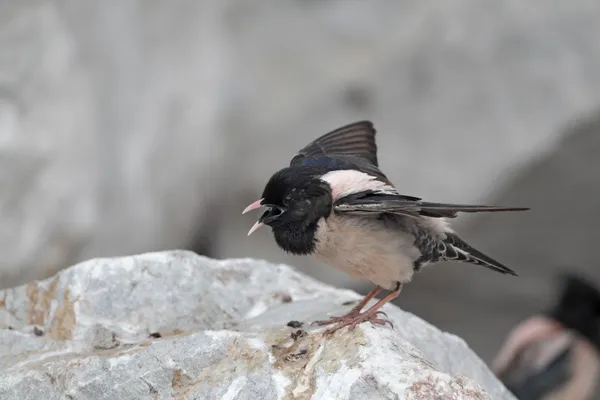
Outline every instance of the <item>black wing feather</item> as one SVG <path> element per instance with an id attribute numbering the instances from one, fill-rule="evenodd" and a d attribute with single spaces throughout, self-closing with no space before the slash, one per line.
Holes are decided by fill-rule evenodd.
<path id="1" fill-rule="evenodd" d="M 473 213 L 478 212 L 524 211 L 530 208 L 510 207 L 504 207 L 477 205 L 461 205 L 440 203 L 424 202 L 418 197 L 369 191 L 365 191 L 346 196 L 337 200 L 333 207 L 336 212 L 345 213 L 367 215 L 372 214 L 376 215 L 384 213 L 418 216 L 416 215 L 440 218 L 455 218 L 459 212 Z"/>
<path id="2" fill-rule="evenodd" d="M 362 159 L 376 167 L 378 166 L 377 153 L 377 148 L 375 138 L 376 132 L 372 122 L 364 120 L 356 122 L 343 126 L 325 134 L 313 141 L 302 149 L 291 161 L 290 166 L 304 165 L 307 160 L 312 159 L 319 159 L 325 157 L 346 156 L 350 156 Z"/>

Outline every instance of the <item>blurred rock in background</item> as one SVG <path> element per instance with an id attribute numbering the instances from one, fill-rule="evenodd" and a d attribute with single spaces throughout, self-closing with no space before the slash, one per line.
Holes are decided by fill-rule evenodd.
<path id="1" fill-rule="evenodd" d="M 370 118 L 377 127 L 381 166 L 402 192 L 436 201 L 505 204 L 535 208 L 529 213 L 458 219 L 457 229 L 473 244 L 521 273 L 521 278 L 505 277 L 473 266 L 447 265 L 425 270 L 406 289 L 397 304 L 462 337 L 488 361 L 513 323 L 546 302 L 555 270 L 564 264 L 593 269 L 594 213 L 574 210 L 600 201 L 600 183 L 591 145 L 569 145 L 577 136 L 564 127 L 600 109 L 600 3 L 591 0 L 515 2 L 478 0 L 349 2 L 340 1 L 191 1 L 109 1 L 15 2 L 0 0 L 0 251 L 0 287 L 8 287 L 48 274 L 86 258 L 183 247 L 216 257 L 255 257 L 292 264 L 324 281 L 365 291 L 372 287 L 304 258 L 285 256 L 275 245 L 268 230 L 245 236 L 257 215 L 240 215 L 242 209 L 258 197 L 271 173 L 287 164 L 295 152 L 318 135 L 352 121 Z"/>
<path id="2" fill-rule="evenodd" d="M 0 2 L 0 270 L 0 286 L 5 287 L 46 276 L 76 261 L 100 255 L 125 254 L 182 246 L 189 238 L 196 224 L 204 219 L 205 205 L 215 183 L 214 161 L 223 162 L 221 141 L 217 125 L 223 60 L 217 1 L 144 2 L 110 0 L 105 2 L 53 1 Z"/>

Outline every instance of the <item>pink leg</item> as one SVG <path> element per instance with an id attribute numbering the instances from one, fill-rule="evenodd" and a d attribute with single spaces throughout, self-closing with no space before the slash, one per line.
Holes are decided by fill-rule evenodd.
<path id="1" fill-rule="evenodd" d="M 368 294 L 348 313 L 342 316 L 338 317 L 332 317 L 327 320 L 314 321 L 312 324 L 321 326 L 335 323 L 343 321 L 348 318 L 352 318 L 358 316 L 360 312 L 370 300 L 374 297 L 382 290 L 380 286 L 378 286 Z"/>
<path id="2" fill-rule="evenodd" d="M 398 283 L 394 291 L 391 292 L 366 311 L 362 313 L 358 313 L 351 315 L 349 314 L 342 317 L 338 317 L 338 324 L 323 333 L 327 335 L 331 334 L 340 329 L 348 325 L 351 331 L 360 323 L 368 321 L 374 324 L 383 325 L 387 323 L 391 324 L 389 320 L 377 317 L 377 314 L 382 312 L 378 310 L 389 302 L 396 298 L 400 293 L 402 288 L 402 284 Z"/>

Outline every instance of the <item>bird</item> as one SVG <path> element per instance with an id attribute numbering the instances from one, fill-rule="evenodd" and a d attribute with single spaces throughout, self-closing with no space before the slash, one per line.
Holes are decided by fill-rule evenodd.
<path id="1" fill-rule="evenodd" d="M 572 273 L 565 273 L 561 278 L 563 288 L 555 305 L 547 311 L 536 314 L 523 321 L 510 331 L 492 363 L 492 370 L 496 375 L 515 396 L 521 400 L 584 400 L 592 398 L 600 375 L 600 292 L 590 281 Z"/>
<path id="2" fill-rule="evenodd" d="M 320 262 L 343 271 L 354 278 L 371 281 L 377 286 L 346 315 L 312 323 L 320 326 L 336 324 L 324 333 L 331 334 L 347 325 L 351 330 L 360 323 L 368 321 L 376 325 L 392 324 L 389 320 L 382 318 L 380 308 L 398 296 L 404 283 L 410 282 L 414 274 L 426 266 L 445 261 L 460 261 L 486 267 L 503 274 L 518 275 L 514 271 L 469 245 L 450 226 L 448 220 L 456 217 L 459 212 L 473 213 L 480 212 L 523 211 L 529 208 L 450 204 L 427 202 L 418 197 L 401 194 L 378 166 L 376 130 L 372 121 L 362 120 L 342 126 L 315 139 L 295 154 L 288 165 L 274 173 L 267 182 L 260 198 L 246 207 L 242 214 L 261 208 L 266 209 L 248 232 L 248 236 L 263 226 L 270 226 L 276 244 L 287 253 L 300 256 L 311 256 Z M 390 292 L 369 309 L 361 311 L 382 289 Z M 414 172 L 427 166 L 419 165 Z"/>

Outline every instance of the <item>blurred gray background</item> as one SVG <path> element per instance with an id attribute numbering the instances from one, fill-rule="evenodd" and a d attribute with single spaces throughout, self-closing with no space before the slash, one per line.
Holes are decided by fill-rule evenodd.
<path id="1" fill-rule="evenodd" d="M 551 1 L 481 0 L 294 1 L 198 0 L 156 1 L 0 0 L 0 288 L 46 277 L 80 260 L 183 247 L 213 257 L 256 257 L 290 264 L 324 281 L 366 293 L 374 287 L 302 258 L 288 257 L 278 250 L 267 229 L 245 237 L 257 215 L 239 215 L 247 204 L 257 199 L 271 173 L 286 165 L 295 152 L 316 136 L 352 121 L 371 118 L 377 128 L 381 166 L 402 192 L 435 201 L 530 206 L 532 212 L 459 218 L 455 227 L 467 241 L 521 273 L 519 278 L 503 276 L 475 266 L 446 264 L 428 268 L 407 285 L 397 304 L 442 328 L 461 336 L 489 362 L 511 326 L 551 304 L 557 272 L 576 268 L 600 283 L 596 252 L 600 182 L 600 2 L 592 0 Z"/>

